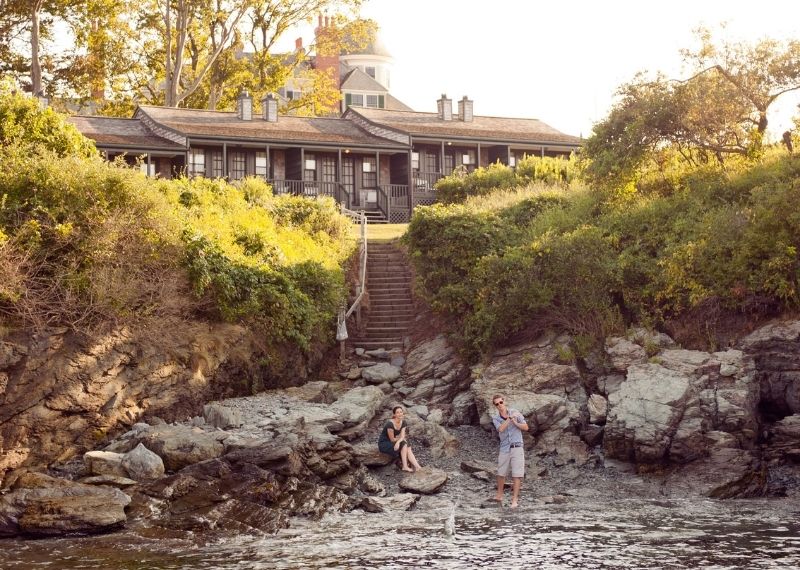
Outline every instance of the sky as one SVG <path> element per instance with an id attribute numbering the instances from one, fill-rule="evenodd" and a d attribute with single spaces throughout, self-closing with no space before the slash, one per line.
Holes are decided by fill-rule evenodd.
<path id="1" fill-rule="evenodd" d="M 380 37 L 394 58 L 391 93 L 416 110 L 434 112 L 439 95 L 446 93 L 454 102 L 465 95 L 474 100 L 475 115 L 537 118 L 567 134 L 589 136 L 593 125 L 609 113 L 617 87 L 633 78 L 637 71 L 664 71 L 669 77 L 682 78 L 679 49 L 698 45 L 692 31 L 701 25 L 720 32 L 720 23 L 726 25 L 721 38 L 752 41 L 765 37 L 780 39 L 800 39 L 800 19 L 790 0 L 672 0 L 664 2 L 609 0 L 365 0 L 361 15 L 375 20 L 380 25 Z M 770 118 L 770 132 L 779 134 L 791 126 L 791 116 L 798 113 L 799 93 L 788 94 Z"/>

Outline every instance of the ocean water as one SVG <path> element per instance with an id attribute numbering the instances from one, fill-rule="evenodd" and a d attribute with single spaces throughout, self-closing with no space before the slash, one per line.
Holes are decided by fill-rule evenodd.
<path id="1" fill-rule="evenodd" d="M 568 504 L 488 509 L 456 506 L 453 535 L 446 528 L 450 508 L 379 514 L 353 513 L 330 515 L 319 521 L 296 519 L 291 528 L 274 535 L 227 534 L 223 528 L 212 534 L 166 533 L 134 528 L 103 536 L 34 540 L 0 540 L 0 568 L 31 569 L 274 569 L 319 568 L 378 569 L 415 568 L 592 569 L 645 569 L 656 568 L 771 569 L 800 568 L 800 504 L 789 499 L 720 501 L 704 500 L 608 500 L 579 499 Z"/>

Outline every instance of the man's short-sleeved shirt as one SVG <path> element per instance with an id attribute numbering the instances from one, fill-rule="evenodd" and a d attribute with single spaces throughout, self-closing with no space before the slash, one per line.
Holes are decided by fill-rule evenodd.
<path id="1" fill-rule="evenodd" d="M 498 432 L 500 440 L 500 453 L 507 453 L 510 451 L 512 442 L 521 444 L 523 442 L 522 435 L 522 431 L 511 422 L 503 432 Z M 498 429 L 505 420 L 499 415 L 491 417 L 495 428 Z M 510 416 L 515 416 L 519 424 L 519 419 L 525 421 L 523 416 L 517 411 L 513 409 L 508 410 Z"/>

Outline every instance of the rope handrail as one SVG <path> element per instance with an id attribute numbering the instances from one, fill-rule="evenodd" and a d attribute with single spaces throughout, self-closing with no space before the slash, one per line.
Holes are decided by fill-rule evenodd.
<path id="1" fill-rule="evenodd" d="M 355 212 L 346 208 L 342 204 L 341 209 L 341 213 L 360 225 L 360 261 L 359 281 L 357 284 L 357 295 L 349 309 L 345 311 L 344 305 L 338 314 L 337 325 L 336 338 L 341 344 L 341 353 L 340 358 L 344 359 L 345 342 L 348 337 L 346 322 L 347 318 L 359 307 L 366 290 L 367 239 L 367 219 L 364 212 Z"/>

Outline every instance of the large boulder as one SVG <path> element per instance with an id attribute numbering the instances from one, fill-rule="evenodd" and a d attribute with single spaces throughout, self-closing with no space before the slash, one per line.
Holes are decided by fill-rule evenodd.
<path id="1" fill-rule="evenodd" d="M 109 475 L 127 477 L 128 475 L 127 471 L 123 465 L 124 454 L 111 451 L 102 451 L 97 450 L 84 453 L 83 459 L 89 474 L 96 475 Z"/>
<path id="2" fill-rule="evenodd" d="M 122 526 L 126 521 L 125 507 L 131 502 L 130 497 L 115 487 L 94 486 L 51 477 L 38 473 L 23 473 L 11 487 L 10 492 L 0 498 L 0 538 L 23 534 L 40 537 L 62 535 L 68 533 L 93 533 L 106 532 Z"/>
<path id="3" fill-rule="evenodd" d="M 771 416 L 780 417 L 800 413 L 800 321 L 791 321 L 770 324 L 760 328 L 743 339 L 739 344 L 739 348 L 751 356 L 755 362 L 758 371 L 757 375 L 760 386 L 760 407 Z"/>
<path id="4" fill-rule="evenodd" d="M 675 349 L 663 350 L 654 362 L 631 365 L 624 381 L 608 397 L 609 408 L 604 437 L 604 450 L 609 457 L 640 463 L 683 463 L 707 456 L 712 432 L 730 433 L 742 448 L 754 447 L 758 432 L 757 418 L 758 386 L 755 377 L 753 361 L 740 351 L 735 350 L 713 353 Z"/>
<path id="5" fill-rule="evenodd" d="M 126 471 L 129 477 L 137 481 L 141 481 L 157 479 L 163 476 L 165 472 L 164 463 L 160 456 L 147 449 L 144 445 L 140 443 L 135 448 L 124 455 L 122 461 L 122 465 Z"/>
<path id="6" fill-rule="evenodd" d="M 377 411 L 383 404 L 385 395 L 379 387 L 375 386 L 363 386 L 365 387 L 355 388 L 345 393 L 335 402 L 328 407 L 328 410 L 336 414 L 347 429 L 358 425 L 363 425 L 370 421 L 375 415 Z"/>
<path id="7" fill-rule="evenodd" d="M 221 432 L 208 432 L 199 427 L 193 427 L 182 425 L 163 425 L 152 427 L 148 430 L 141 433 L 132 439 L 134 446 L 141 444 L 145 447 L 161 457 L 167 470 L 175 472 L 189 465 L 221 456 L 225 450 L 225 446 L 220 440 L 227 436 Z"/>
<path id="8" fill-rule="evenodd" d="M 556 339 L 546 336 L 534 342 L 516 346 L 495 355 L 490 363 L 484 368 L 474 370 L 477 377 L 471 388 L 479 415 L 480 424 L 486 428 L 491 428 L 491 415 L 495 413 L 492 401 L 493 394 L 500 393 L 506 396 L 509 404 L 528 417 L 533 414 L 539 429 L 546 429 L 555 424 L 562 428 L 571 420 L 579 420 L 581 408 L 585 406 L 587 398 L 580 373 L 574 363 L 563 363 L 559 347 L 567 343 L 567 339 Z"/>
<path id="9" fill-rule="evenodd" d="M 405 362 L 405 383 L 409 386 L 414 387 L 414 391 L 409 395 L 412 400 L 421 401 L 447 408 L 454 403 L 454 399 L 467 390 L 472 380 L 469 368 L 460 357 L 455 349 L 442 334 L 434 338 L 425 341 L 412 348 Z M 465 412 L 461 410 L 462 417 Z"/>
<path id="10" fill-rule="evenodd" d="M 435 468 L 424 468 L 415 472 L 406 474 L 399 482 L 399 487 L 404 490 L 420 494 L 429 494 L 437 492 L 448 480 L 448 476 L 446 472 Z"/>
<path id="11" fill-rule="evenodd" d="M 382 362 L 363 369 L 361 375 L 362 378 L 368 382 L 374 384 L 381 384 L 385 382 L 392 382 L 398 379 L 401 373 L 401 369 L 387 362 Z"/>
<path id="12" fill-rule="evenodd" d="M 211 426 L 222 429 L 233 428 L 237 428 L 243 425 L 242 417 L 240 411 L 225 406 L 218 403 L 208 403 L 203 408 L 203 417 L 206 423 Z"/>

